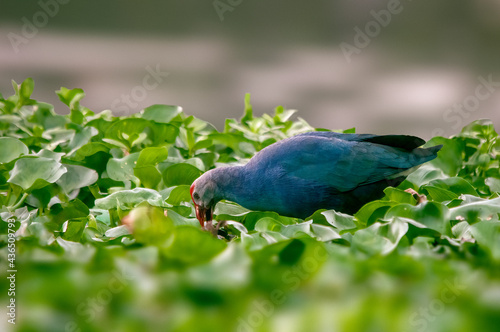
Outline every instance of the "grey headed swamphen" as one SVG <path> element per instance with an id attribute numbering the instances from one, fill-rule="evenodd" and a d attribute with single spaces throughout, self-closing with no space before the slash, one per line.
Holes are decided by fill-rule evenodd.
<path id="1" fill-rule="evenodd" d="M 401 135 L 344 134 L 324 131 L 300 134 L 275 143 L 258 152 L 246 165 L 217 168 L 208 171 L 194 181 L 190 189 L 199 222 L 203 228 L 206 221 L 212 221 L 214 206 L 222 199 L 233 201 L 250 210 L 265 211 L 274 211 L 282 215 L 304 219 L 319 209 L 333 209 L 337 211 L 352 214 L 369 201 L 381 198 L 386 187 L 399 185 L 415 167 L 435 158 L 442 145 L 428 148 L 418 148 L 426 142 L 418 137 Z"/>

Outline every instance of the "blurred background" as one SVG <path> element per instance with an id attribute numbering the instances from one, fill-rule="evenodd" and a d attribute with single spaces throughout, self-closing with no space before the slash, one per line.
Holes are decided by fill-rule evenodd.
<path id="1" fill-rule="evenodd" d="M 33 77 L 36 84 L 34 98 L 54 104 L 59 113 L 67 112 L 53 91 L 62 87 L 83 88 L 87 95 L 82 104 L 96 112 L 111 108 L 117 116 L 133 112 L 155 103 L 181 105 L 186 112 L 202 118 L 221 128 L 225 118 L 242 115 L 244 94 L 250 92 L 256 114 L 270 112 L 279 105 L 298 110 L 298 115 L 314 126 L 335 129 L 356 127 L 358 132 L 414 134 L 426 138 L 436 135 L 453 135 L 473 119 L 491 118 L 498 128 L 500 121 L 500 61 L 500 2 L 496 0 L 390 1 L 385 0 L 300 1 L 224 0 L 202 1 L 61 0 L 23 1 L 3 0 L 0 10 L 0 91 L 5 95 L 11 95 L 11 79 L 21 82 L 27 77 Z"/>

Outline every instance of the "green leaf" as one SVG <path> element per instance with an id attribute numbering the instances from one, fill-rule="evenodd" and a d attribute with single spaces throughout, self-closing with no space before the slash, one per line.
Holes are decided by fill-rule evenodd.
<path id="1" fill-rule="evenodd" d="M 28 147 L 23 143 L 17 139 L 9 137 L 0 137 L 0 163 L 7 163 L 23 155 L 28 155 L 29 151 Z"/>
<path id="2" fill-rule="evenodd" d="M 210 233 L 202 231 L 197 228 L 189 226 L 178 226 L 175 230 L 173 242 L 167 247 L 162 250 L 162 253 L 171 260 L 175 262 L 179 262 L 183 264 L 190 265 L 198 264 L 209 261 L 212 258 L 224 250 L 227 245 L 222 241 L 215 239 Z"/>
<path id="3" fill-rule="evenodd" d="M 142 186 L 147 188 L 156 189 L 160 183 L 162 178 L 162 177 L 160 173 L 155 166 L 144 166 L 142 167 L 136 167 L 134 170 L 134 174 L 140 181 Z"/>
<path id="4" fill-rule="evenodd" d="M 368 226 L 372 224 L 378 220 L 376 219 L 383 218 L 385 214 L 389 209 L 397 204 L 397 202 L 378 200 L 367 203 L 363 206 L 358 212 L 354 214 L 355 219 L 360 223 L 357 226 L 361 228 Z"/>
<path id="5" fill-rule="evenodd" d="M 413 172 L 407 177 L 406 181 L 407 181 L 415 185 L 416 189 L 428 183 L 433 180 L 447 178 L 441 169 L 437 169 L 432 165 L 426 163 L 418 168 L 417 170 Z"/>
<path id="6" fill-rule="evenodd" d="M 494 125 L 492 121 L 488 119 L 478 119 L 465 126 L 461 131 L 460 136 L 466 137 L 479 138 L 489 140 L 499 136 L 494 129 Z"/>
<path id="7" fill-rule="evenodd" d="M 116 181 L 128 181 L 139 182 L 138 178 L 134 174 L 134 169 L 136 166 L 137 161 L 139 157 L 139 153 L 134 153 L 122 158 L 113 158 L 108 161 L 106 168 L 109 178 L 110 178 Z"/>
<path id="8" fill-rule="evenodd" d="M 68 221 L 67 229 L 66 230 L 63 235 L 63 239 L 67 241 L 80 242 L 83 233 L 87 223 L 88 219 L 87 217 L 83 217 L 81 218 L 73 219 Z"/>
<path id="9" fill-rule="evenodd" d="M 463 194 L 478 196 L 477 192 L 470 183 L 461 178 L 457 177 L 450 177 L 452 178 L 439 179 L 431 181 L 428 185 L 424 185 L 421 189 L 426 189 L 429 193 L 432 199 L 436 201 L 441 202 L 454 199 Z"/>
<path id="10" fill-rule="evenodd" d="M 162 177 L 156 166 L 160 162 L 164 160 L 168 157 L 168 150 L 164 147 L 147 147 L 141 151 L 135 167 L 134 168 L 134 174 L 141 182 L 144 187 L 151 188 L 156 188 L 160 182 Z"/>
<path id="11" fill-rule="evenodd" d="M 123 143 L 130 148 L 134 145 L 135 141 L 141 138 L 141 134 L 145 134 L 151 143 L 151 146 L 163 146 L 170 143 L 174 143 L 179 131 L 178 128 L 170 124 L 160 123 L 156 123 L 152 121 L 140 118 L 127 118 L 115 122 L 106 129 L 105 136 L 106 138 L 118 141 Z"/>
<path id="12" fill-rule="evenodd" d="M 173 188 L 173 189 L 168 197 L 166 201 L 170 204 L 175 206 L 181 204 L 181 202 L 191 202 L 190 187 L 189 185 L 180 185 L 178 186 Z"/>
<path id="13" fill-rule="evenodd" d="M 393 207 L 388 211 L 384 218 L 389 219 L 399 217 L 412 219 L 441 234 L 451 236 L 451 226 L 449 220 L 450 218 L 448 208 L 442 204 L 428 201 L 420 204 L 416 206 L 414 206 L 407 204 L 400 204 Z"/>
<path id="14" fill-rule="evenodd" d="M 59 162 L 52 159 L 41 157 L 34 158 L 30 157 L 24 157 L 16 161 L 13 169 L 10 173 L 10 177 L 7 182 L 18 185 L 26 191 L 42 188 L 50 183 L 56 182 L 68 170 Z"/>
<path id="15" fill-rule="evenodd" d="M 78 149 L 76 153 L 78 157 L 82 159 L 86 157 L 91 156 L 99 152 L 104 152 L 108 153 L 110 149 L 109 148 L 106 144 L 98 142 L 91 142 L 82 146 Z"/>
<path id="16" fill-rule="evenodd" d="M 105 236 L 112 239 L 121 237 L 127 235 L 131 234 L 128 228 L 124 225 L 119 225 L 121 226 L 114 227 L 109 229 L 105 231 Z"/>
<path id="17" fill-rule="evenodd" d="M 66 221 L 75 219 L 84 220 L 80 218 L 86 218 L 89 214 L 89 210 L 87 206 L 83 202 L 78 199 L 76 199 L 65 203 L 55 204 L 51 207 L 50 214 L 53 222 L 57 225 L 61 225 Z"/>
<path id="18" fill-rule="evenodd" d="M 244 115 L 241 119 L 241 123 L 248 124 L 248 122 L 252 120 L 253 118 L 253 111 L 252 106 L 250 102 L 250 97 L 251 97 L 250 93 L 246 93 L 245 95 L 244 104 L 245 104 Z"/>
<path id="19" fill-rule="evenodd" d="M 312 217 L 314 223 L 325 225 L 330 225 L 334 227 L 340 231 L 354 229 L 357 227 L 354 221 L 354 217 L 350 215 L 338 212 L 334 210 L 329 210 L 323 211 L 321 210 L 314 213 Z"/>
<path id="20" fill-rule="evenodd" d="M 21 99 L 25 100 L 29 100 L 33 92 L 34 88 L 34 82 L 32 78 L 27 78 L 21 83 L 20 87 L 19 92 Z"/>
<path id="21" fill-rule="evenodd" d="M 493 258 L 500 261 L 500 222 L 497 220 L 484 220 L 471 226 L 471 231 L 474 237 L 477 241 L 479 245 L 483 247 L 490 252 Z"/>
<path id="22" fill-rule="evenodd" d="M 441 137 L 434 137 L 425 144 L 425 147 L 433 146 L 442 144 L 443 146 L 438 153 L 438 157 L 428 163 L 428 165 L 431 165 L 438 169 L 442 170 L 446 175 L 451 176 L 456 176 L 462 167 L 462 146 L 460 142 L 457 138 L 448 139 Z"/>
<path id="23" fill-rule="evenodd" d="M 147 147 L 141 151 L 137 160 L 137 167 L 148 166 L 152 165 L 155 166 L 160 162 L 164 161 L 168 156 L 168 150 L 164 147 Z"/>
<path id="24" fill-rule="evenodd" d="M 61 101 L 68 106 L 71 110 L 79 108 L 79 103 L 85 96 L 85 92 L 81 89 L 68 89 L 64 87 L 61 87 L 60 90 L 56 91 L 56 93 Z"/>
<path id="25" fill-rule="evenodd" d="M 500 180 L 499 178 L 489 177 L 485 179 L 485 184 L 490 188 L 491 192 L 495 192 L 500 193 Z"/>
<path id="26" fill-rule="evenodd" d="M 82 166 L 64 164 L 64 167 L 68 170 L 57 181 L 57 183 L 62 189 L 65 194 L 68 195 L 74 190 L 89 186 L 96 182 L 98 179 L 98 175 L 96 171 Z"/>
<path id="27" fill-rule="evenodd" d="M 168 208 L 167 211 L 167 217 L 172 221 L 175 226 L 186 226 L 199 227 L 199 221 L 195 218 L 190 218 L 186 217 L 175 211 L 174 212 L 174 208 Z"/>
<path id="28" fill-rule="evenodd" d="M 182 107 L 178 106 L 168 105 L 156 104 L 145 108 L 142 112 L 142 118 L 147 120 L 151 120 L 160 123 L 168 123 L 177 116 L 182 113 Z"/>
<path id="29" fill-rule="evenodd" d="M 405 203 L 413 205 L 417 202 L 416 201 L 412 194 L 398 188 L 388 187 L 384 190 L 384 192 L 387 198 L 391 201 L 397 202 L 400 203 Z"/>
<path id="30" fill-rule="evenodd" d="M 98 209 L 109 210 L 114 209 L 127 210 L 132 208 L 143 202 L 147 202 L 151 205 L 160 207 L 164 206 L 163 200 L 161 195 L 156 191 L 151 189 L 141 188 L 136 188 L 132 190 L 122 190 L 109 195 L 103 198 L 95 200 L 95 208 Z"/>
<path id="31" fill-rule="evenodd" d="M 473 224 L 481 220 L 485 220 L 490 219 L 494 217 L 500 213 L 500 197 L 492 199 L 479 199 L 479 198 L 475 201 L 471 201 L 469 202 L 465 201 L 460 205 L 456 207 L 450 209 L 450 219 L 465 219 L 469 224 Z"/>
<path id="32" fill-rule="evenodd" d="M 408 230 L 408 224 L 396 218 L 387 224 L 375 223 L 367 228 L 357 231 L 352 238 L 352 247 L 356 250 L 371 255 L 386 255 L 393 251 L 397 246 L 402 238 Z"/>
<path id="33" fill-rule="evenodd" d="M 173 186 L 184 185 L 191 185 L 202 173 L 202 171 L 192 165 L 185 163 L 181 163 L 172 165 L 165 169 L 163 173 L 163 178 L 164 182 L 167 187 Z"/>

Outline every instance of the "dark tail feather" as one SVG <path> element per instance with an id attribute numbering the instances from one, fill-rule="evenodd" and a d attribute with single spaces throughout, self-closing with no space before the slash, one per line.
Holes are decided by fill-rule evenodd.
<path id="1" fill-rule="evenodd" d="M 424 148 L 418 148 L 413 150 L 411 154 L 417 157 L 415 161 L 415 165 L 418 165 L 427 162 L 436 158 L 437 156 L 438 151 L 444 146 L 442 145 L 432 146 L 434 147 Z"/>

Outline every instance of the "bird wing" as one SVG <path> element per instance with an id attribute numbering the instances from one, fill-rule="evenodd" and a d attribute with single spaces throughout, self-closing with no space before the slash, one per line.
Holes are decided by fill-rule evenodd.
<path id="1" fill-rule="evenodd" d="M 401 147 L 409 139 L 405 136 L 399 139 L 392 140 L 387 137 L 371 135 L 348 136 L 345 140 L 343 134 L 327 135 L 319 131 L 320 135 L 299 135 L 269 147 L 261 151 L 254 162 L 266 163 L 268 169 L 272 169 L 281 176 L 306 186 L 315 186 L 328 187 L 340 192 L 349 191 L 357 187 L 390 178 L 412 167 L 434 158 L 430 153 L 419 153 L 409 152 L 410 148 Z M 415 141 L 411 140 L 409 146 L 415 146 Z M 400 136 L 392 135 L 388 137 L 396 138 Z M 387 141 L 392 145 L 381 144 Z M 428 151 L 424 149 L 416 149 L 422 151 Z"/>
<path id="2" fill-rule="evenodd" d="M 410 151 L 425 144 L 425 141 L 418 137 L 407 135 L 385 135 L 363 134 L 348 134 L 325 131 L 317 131 L 313 132 L 309 132 L 297 136 L 311 136 L 315 137 L 336 138 L 348 141 L 366 142 L 384 145 L 402 149 Z"/>

